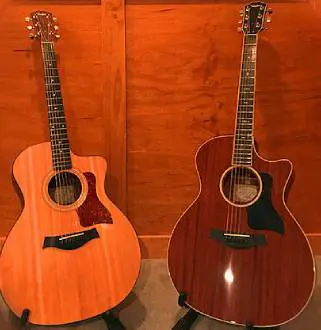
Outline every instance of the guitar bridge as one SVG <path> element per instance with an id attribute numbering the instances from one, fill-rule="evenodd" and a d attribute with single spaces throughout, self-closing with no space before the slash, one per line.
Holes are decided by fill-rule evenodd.
<path id="1" fill-rule="evenodd" d="M 45 237 L 43 247 L 43 249 L 51 247 L 60 249 L 65 250 L 73 250 L 77 249 L 81 247 L 93 239 L 98 238 L 99 238 L 99 234 L 97 230 L 94 228 L 89 230 L 80 232 L 63 235 L 57 236 Z"/>
<path id="2" fill-rule="evenodd" d="M 239 233 L 225 232 L 221 230 L 215 229 L 214 228 L 211 232 L 211 238 L 221 242 L 222 243 L 227 246 L 232 248 L 239 249 L 244 249 L 253 248 L 251 247 L 266 245 L 267 243 L 266 238 L 264 234 L 257 234 Z"/>

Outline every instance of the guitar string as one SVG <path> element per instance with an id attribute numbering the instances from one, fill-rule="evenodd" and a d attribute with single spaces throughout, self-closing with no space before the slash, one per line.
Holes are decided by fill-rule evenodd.
<path id="1" fill-rule="evenodd" d="M 242 124 L 243 122 L 243 118 L 246 128 L 247 133 L 246 136 L 246 146 L 244 150 L 242 148 L 242 152 L 245 158 L 250 158 L 250 167 L 252 167 L 253 160 L 252 156 L 254 139 L 253 141 L 254 106 L 255 80 L 256 56 L 256 51 L 257 47 L 256 36 L 255 34 L 251 34 L 246 37 L 247 41 L 245 48 L 246 49 L 245 70 L 246 73 L 244 81 L 244 85 L 247 90 L 245 92 L 245 99 L 246 101 L 245 110 L 242 117 Z M 244 166 L 243 174 L 241 175 L 244 181 L 243 182 L 245 189 L 247 185 L 251 186 L 252 171 L 248 169 L 248 166 Z M 242 219 L 246 208 L 240 208 L 240 216 L 238 222 L 238 231 L 241 232 L 243 222 Z M 256 198 L 256 194 L 255 196 L 249 200 L 251 201 Z M 250 124 L 248 124 L 249 118 L 250 116 Z M 250 136 L 248 130 L 250 130 L 251 135 Z M 248 143 L 250 139 L 250 143 Z"/>
<path id="2" fill-rule="evenodd" d="M 63 187 L 61 191 L 64 193 L 64 205 L 69 205 L 71 195 L 75 200 L 75 193 L 73 188 L 72 179 L 71 175 L 65 170 L 59 173 L 62 175 Z M 58 144 L 62 149 L 58 152 L 61 156 L 60 158 L 62 163 L 62 167 L 67 164 L 71 160 L 69 152 L 69 146 L 67 146 L 67 151 L 61 139 L 62 139 L 61 133 L 58 133 Z M 55 100 L 58 102 L 58 99 L 61 99 L 61 103 L 57 103 L 57 109 L 61 108 L 60 114 L 63 120 L 62 127 L 60 127 L 59 132 L 63 131 L 63 134 L 67 135 L 67 125 L 63 109 L 63 105 L 61 87 L 58 92 L 59 96 Z M 54 72 L 55 70 L 55 75 L 59 80 L 59 75 L 58 68 L 53 42 L 50 44 L 51 50 L 51 58 L 55 65 Z M 60 82 L 59 85 L 60 88 Z"/>
<path id="3" fill-rule="evenodd" d="M 248 138 L 247 133 L 244 122 L 245 116 L 244 108 L 246 105 L 248 98 L 248 91 L 247 93 L 248 85 L 248 81 L 246 73 L 248 69 L 248 35 L 244 35 L 243 48 L 244 51 L 243 56 L 243 60 L 241 76 L 242 76 L 242 98 L 246 102 L 240 102 L 239 121 L 240 134 L 240 138 L 241 142 L 238 146 L 238 158 L 240 161 L 239 173 L 238 178 L 237 188 L 239 191 L 239 199 L 238 204 L 241 205 L 243 204 L 242 199 L 243 180 L 245 179 L 246 163 L 246 153 L 243 148 L 247 143 Z M 237 208 L 236 233 L 241 233 L 241 226 L 243 211 L 243 207 L 241 206 Z"/>
<path id="4" fill-rule="evenodd" d="M 236 204 L 237 187 L 238 182 L 239 170 L 239 166 L 238 162 L 239 156 L 239 147 L 241 139 L 239 133 L 240 123 L 239 119 L 240 113 L 240 94 L 243 90 L 242 75 L 242 71 L 244 63 L 244 53 L 245 35 L 243 38 L 243 43 L 241 59 L 241 68 L 239 82 L 239 91 L 237 109 L 235 125 L 236 125 L 235 129 L 233 161 L 233 167 L 231 171 L 231 188 L 230 199 L 234 205 Z M 229 205 L 231 209 L 231 227 L 230 232 L 235 233 L 237 232 L 237 228 L 238 208 L 237 206 L 233 205 Z"/>
<path id="5" fill-rule="evenodd" d="M 237 130 L 238 142 L 236 145 L 237 150 L 236 155 L 237 160 L 236 175 L 236 182 L 234 186 L 234 194 L 235 200 L 232 201 L 239 206 L 236 206 L 235 227 L 234 231 L 237 233 L 241 233 L 242 225 L 242 220 L 244 212 L 242 193 L 243 189 L 245 189 L 247 174 L 248 176 L 247 159 L 247 146 L 248 140 L 247 121 L 246 117 L 248 106 L 249 94 L 248 89 L 250 88 L 249 82 L 251 81 L 247 74 L 250 65 L 249 58 L 249 43 L 251 39 L 250 35 L 245 34 L 243 40 L 243 48 L 241 72 L 241 83 L 239 99 L 239 105 L 237 119 Z"/>
<path id="6" fill-rule="evenodd" d="M 59 167 L 64 167 L 66 159 L 65 158 L 65 151 L 64 145 L 61 140 L 64 132 L 65 135 L 66 125 L 65 120 L 62 114 L 62 101 L 59 104 L 58 99 L 62 100 L 62 98 L 60 86 L 60 82 L 59 81 L 58 90 L 53 86 L 53 101 L 57 110 L 56 114 L 57 126 L 55 146 L 56 148 L 56 155 L 58 152 L 59 162 Z M 68 175 L 66 171 L 60 169 L 59 175 L 62 179 L 62 186 L 58 191 L 63 195 L 61 202 L 64 206 L 68 197 Z M 59 80 L 59 77 L 53 42 L 49 42 L 49 53 L 51 64 L 51 68 L 53 76 L 53 80 L 56 82 L 55 80 Z"/>
<path id="7" fill-rule="evenodd" d="M 41 42 L 41 49 L 43 58 L 43 62 L 45 78 L 45 90 L 47 99 L 48 109 L 49 132 L 51 138 L 51 142 L 52 160 L 53 168 L 55 167 L 54 164 L 54 132 L 54 127 L 52 111 L 52 105 L 49 97 L 48 96 L 48 91 L 50 94 L 51 86 L 51 78 L 50 71 L 48 67 L 47 62 L 48 59 L 47 54 L 46 43 L 42 41 Z M 55 182 L 56 188 L 60 183 L 60 178 L 55 173 Z M 60 197 L 58 193 L 57 196 L 59 205 L 60 203 Z M 49 192 L 49 185 L 48 187 L 48 194 Z"/>
<path id="8" fill-rule="evenodd" d="M 54 60 L 52 55 L 51 42 L 47 42 L 47 48 L 48 60 L 50 69 L 49 69 L 51 81 L 50 90 L 50 98 L 53 110 L 54 131 L 53 148 L 53 158 L 58 161 L 56 166 L 58 167 L 56 176 L 58 176 L 59 185 L 56 189 L 57 194 L 59 197 L 59 209 L 63 203 L 64 195 L 64 188 L 65 188 L 63 172 L 61 170 L 61 166 L 63 166 L 63 161 L 62 154 L 59 149 L 60 146 L 59 141 L 60 140 L 61 124 L 59 121 L 60 113 L 59 109 L 60 105 L 58 104 L 56 96 L 57 92 L 56 87 L 56 83 L 57 75 L 55 71 Z"/>
<path id="9" fill-rule="evenodd" d="M 237 156 L 236 178 L 237 176 L 236 184 L 234 187 L 235 192 L 234 194 L 235 198 L 234 202 L 237 206 L 235 212 L 236 214 L 235 227 L 234 231 L 237 233 L 241 233 L 242 216 L 244 211 L 242 205 L 242 191 L 244 188 L 244 182 L 246 174 L 247 169 L 246 164 L 246 147 L 248 139 L 246 128 L 246 117 L 244 109 L 246 105 L 248 98 L 248 94 L 247 90 L 248 86 L 248 82 L 247 75 L 243 73 L 248 71 L 248 36 L 246 33 L 243 38 L 243 52 L 242 56 L 241 77 L 241 83 L 239 99 L 239 105 L 237 123 L 238 130 L 237 131 L 238 138 L 237 151 L 236 158 Z"/>
<path id="10" fill-rule="evenodd" d="M 64 186 L 61 191 L 65 193 L 65 202 L 68 206 L 76 201 L 76 193 L 75 189 L 76 183 L 71 176 L 67 171 L 63 171 L 62 174 Z M 57 108 L 62 107 L 62 113 L 64 129 L 63 131 L 66 136 L 65 136 L 64 140 L 68 142 L 66 151 L 64 147 L 64 143 L 60 140 L 60 144 L 63 149 L 61 156 L 62 164 L 65 165 L 65 161 L 68 162 L 70 161 L 71 166 L 71 158 L 69 142 L 67 132 L 67 125 L 63 108 L 63 102 L 61 86 L 59 81 L 59 97 L 61 101 L 61 105 L 57 105 Z M 51 42 L 51 57 L 55 63 L 55 67 L 56 75 L 59 78 L 58 66 L 53 42 Z M 77 217 L 75 217 L 74 222 L 76 229 L 78 225 Z M 60 139 L 62 134 L 58 135 L 58 139 Z M 66 161 L 65 156 L 67 150 L 67 159 Z M 70 203 L 70 198 L 72 199 L 72 203 Z"/>
<path id="11" fill-rule="evenodd" d="M 250 164 L 251 168 L 253 167 L 252 150 L 253 138 L 252 140 L 253 132 L 253 124 L 254 102 L 254 95 L 255 89 L 254 91 L 255 71 L 256 50 L 255 46 L 256 42 L 256 35 L 254 34 L 249 37 L 249 42 L 250 44 L 249 49 L 249 53 L 248 57 L 249 61 L 248 65 L 249 67 L 249 72 L 252 73 L 248 75 L 251 76 L 248 78 L 251 83 L 253 82 L 253 84 L 250 84 L 250 92 L 248 93 L 252 94 L 252 105 L 247 105 L 247 112 L 249 107 L 250 108 L 251 118 L 251 126 L 250 133 L 251 131 L 251 136 L 249 136 L 251 143 L 249 148 L 250 150 Z M 247 175 L 244 180 L 247 180 L 247 184 L 249 185 L 249 194 L 251 194 L 251 182 L 252 170 L 247 170 Z M 250 104 L 250 99 L 248 96 L 247 99 Z M 255 196 L 250 200 L 252 201 L 256 196 Z"/>
<path id="12" fill-rule="evenodd" d="M 242 192 L 245 188 L 245 198 L 246 196 L 246 180 L 249 174 L 248 165 L 248 158 L 247 156 L 248 152 L 247 147 L 249 139 L 247 122 L 248 106 L 249 97 L 251 93 L 251 78 L 247 74 L 249 69 L 251 69 L 251 56 L 250 52 L 251 48 L 251 35 L 247 34 L 244 37 L 244 51 L 243 60 L 242 83 L 243 100 L 246 100 L 242 104 L 239 114 L 241 135 L 241 142 L 239 145 L 239 158 L 241 163 L 238 178 L 237 189 L 239 189 L 239 205 L 242 205 L 243 203 L 247 203 L 247 200 L 243 199 Z M 237 233 L 241 233 L 244 216 L 245 207 L 241 206 L 237 208 L 237 212 L 236 229 Z"/>
<path id="13" fill-rule="evenodd" d="M 51 79 L 50 90 L 49 92 L 52 94 L 50 98 L 53 110 L 54 131 L 53 136 L 54 136 L 53 143 L 53 157 L 58 166 L 56 176 L 58 176 L 58 187 L 56 187 L 56 194 L 58 197 L 58 208 L 61 209 L 65 203 L 65 200 L 68 196 L 67 186 L 68 178 L 67 173 L 61 169 L 65 164 L 64 150 L 59 149 L 63 147 L 63 145 L 61 142 L 61 132 L 63 128 L 64 123 L 61 123 L 60 109 L 61 105 L 58 101 L 59 97 L 61 100 L 60 90 L 55 87 L 57 83 L 56 80 L 58 76 L 57 69 L 56 64 L 55 66 L 56 60 L 54 54 L 53 43 L 48 41 L 47 46 L 47 53 L 48 55 L 47 60 L 49 61 L 50 65 L 49 71 Z"/>

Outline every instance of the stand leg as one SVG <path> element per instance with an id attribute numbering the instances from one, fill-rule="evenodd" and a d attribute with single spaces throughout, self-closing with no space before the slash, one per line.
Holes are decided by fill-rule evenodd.
<path id="1" fill-rule="evenodd" d="M 27 323 L 29 318 L 30 312 L 30 310 L 28 309 L 24 309 L 20 318 L 20 322 L 22 326 L 25 326 Z"/>
<path id="2" fill-rule="evenodd" d="M 191 326 L 192 326 L 199 315 L 200 314 L 191 308 L 189 308 L 188 312 L 180 319 L 177 322 L 172 329 L 173 330 L 190 330 Z M 178 304 L 179 306 L 188 308 L 186 304 L 185 305 L 186 298 L 186 294 L 182 291 L 179 295 L 178 300 Z"/>
<path id="3" fill-rule="evenodd" d="M 105 322 L 108 330 L 126 330 L 126 329 L 119 319 L 109 311 L 104 313 L 101 316 L 102 318 Z"/>

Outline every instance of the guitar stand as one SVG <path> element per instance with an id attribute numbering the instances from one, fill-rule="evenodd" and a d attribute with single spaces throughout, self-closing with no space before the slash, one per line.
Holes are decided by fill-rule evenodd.
<path id="1" fill-rule="evenodd" d="M 177 322 L 172 329 L 173 330 L 190 330 L 190 329 L 199 315 L 199 313 L 191 308 L 188 307 L 185 302 L 186 300 L 186 295 L 183 291 L 179 294 L 178 301 L 178 305 L 182 307 L 189 308 L 188 312 L 180 319 Z"/>
<path id="2" fill-rule="evenodd" d="M 108 311 L 100 315 L 106 324 L 108 330 L 126 330 L 126 329 L 119 319 L 110 311 Z M 24 309 L 20 318 L 20 324 L 25 327 L 29 319 L 30 311 L 29 309 Z"/>
<path id="3" fill-rule="evenodd" d="M 186 302 L 186 293 L 182 292 L 180 293 L 179 294 L 178 301 L 178 305 L 182 307 L 189 308 L 188 312 L 180 319 L 177 322 L 172 329 L 173 330 L 190 330 L 195 321 L 200 314 L 196 311 L 186 305 L 185 300 Z M 246 323 L 245 330 L 256 330 L 261 329 L 254 326 L 250 323 Z M 280 330 L 280 328 L 278 327 L 272 327 L 268 328 L 264 328 L 267 330 Z"/>
<path id="4" fill-rule="evenodd" d="M 29 318 L 30 310 L 28 309 L 24 309 L 20 318 L 20 323 L 23 327 L 26 326 L 27 323 Z"/>
<path id="5" fill-rule="evenodd" d="M 106 313 L 101 314 L 101 318 L 103 319 L 106 324 L 108 330 L 126 330 L 126 329 L 119 319 L 110 311 L 104 312 Z"/>

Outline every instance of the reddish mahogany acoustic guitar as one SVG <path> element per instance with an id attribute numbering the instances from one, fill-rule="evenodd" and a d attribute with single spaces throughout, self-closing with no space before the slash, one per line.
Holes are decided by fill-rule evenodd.
<path id="1" fill-rule="evenodd" d="M 42 143 L 28 148 L 16 158 L 13 168 L 13 174 L 23 194 L 25 203 L 22 214 L 9 234 L 3 247 L 0 260 L 1 282 L 1 292 L 6 303 L 16 315 L 21 316 L 24 310 L 29 310 L 29 323 L 42 325 L 54 325 L 70 323 L 90 318 L 103 313 L 118 305 L 131 291 L 138 277 L 140 266 L 140 249 L 136 234 L 129 221 L 105 194 L 104 184 L 107 165 L 102 157 L 78 157 L 70 151 L 54 47 L 54 41 L 58 36 L 56 31 L 57 27 L 51 13 L 38 11 L 31 14 L 29 28 L 36 39 L 40 39 L 44 66 L 45 82 L 51 142 Z"/>
<path id="2" fill-rule="evenodd" d="M 315 278 L 315 266 L 311 248 L 305 235 L 300 226 L 285 204 L 285 191 L 288 185 L 292 170 L 292 163 L 287 160 L 268 161 L 259 156 L 255 148 L 253 135 L 255 70 L 258 32 L 262 30 L 267 10 L 265 2 L 254 2 L 245 6 L 242 29 L 244 35 L 235 134 L 230 136 L 219 136 L 204 143 L 197 152 L 196 162 L 200 183 L 200 190 L 198 196 L 178 221 L 172 233 L 168 253 L 168 267 L 173 284 L 179 293 L 186 295 L 186 304 L 194 310 L 212 318 L 233 324 L 244 325 L 251 324 L 258 327 L 278 326 L 287 322 L 294 318 L 304 309 L 311 297 L 313 291 Z"/>

